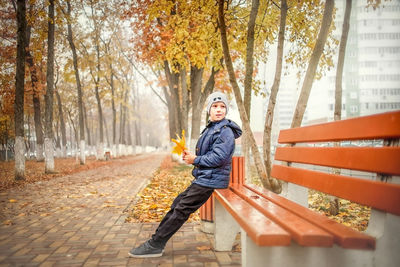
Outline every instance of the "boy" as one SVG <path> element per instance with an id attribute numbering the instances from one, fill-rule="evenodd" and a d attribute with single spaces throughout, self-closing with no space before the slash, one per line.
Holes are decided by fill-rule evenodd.
<path id="1" fill-rule="evenodd" d="M 209 114 L 209 122 L 206 127 L 202 132 L 196 146 L 196 150 L 195 155 L 188 151 L 184 151 L 183 156 L 183 160 L 188 164 L 193 164 L 194 166 L 192 173 L 195 178 L 191 185 L 174 200 L 170 210 L 165 216 L 150 239 L 136 248 L 134 248 L 129 252 L 129 256 L 142 258 L 149 257 L 158 257 L 162 256 L 166 243 L 179 229 L 189 217 L 194 212 L 206 202 L 216 188 L 226 188 L 229 183 L 232 156 L 235 148 L 235 139 L 239 137 L 242 132 L 239 126 L 235 123 L 225 118 L 228 110 L 228 102 L 226 96 L 220 92 L 213 92 L 208 99 L 207 111 Z"/>

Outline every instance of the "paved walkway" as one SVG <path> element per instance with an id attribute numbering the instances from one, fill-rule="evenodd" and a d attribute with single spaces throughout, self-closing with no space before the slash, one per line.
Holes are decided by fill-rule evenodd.
<path id="1" fill-rule="evenodd" d="M 165 154 L 139 155 L 116 167 L 113 164 L 67 176 L 60 177 L 52 180 L 28 185 L 22 188 L 15 188 L 0 193 L 1 213 L 9 219 L 9 225 L 0 224 L 0 266 L 240 266 L 240 252 L 213 252 L 212 236 L 200 232 L 198 223 L 185 224 L 168 243 L 164 254 L 161 258 L 145 259 L 134 259 L 127 256 L 129 250 L 147 239 L 158 225 L 151 223 L 141 224 L 125 223 L 126 210 L 133 198 L 146 183 L 151 175 L 159 166 Z"/>

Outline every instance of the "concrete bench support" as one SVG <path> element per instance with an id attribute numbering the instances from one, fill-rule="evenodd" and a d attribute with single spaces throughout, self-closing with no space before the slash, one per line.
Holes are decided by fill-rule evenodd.
<path id="1" fill-rule="evenodd" d="M 229 251 L 231 250 L 237 235 L 240 231 L 240 228 L 238 224 L 234 219 L 230 213 L 222 206 L 220 202 L 215 200 L 214 202 L 215 218 L 215 249 L 217 251 Z"/>

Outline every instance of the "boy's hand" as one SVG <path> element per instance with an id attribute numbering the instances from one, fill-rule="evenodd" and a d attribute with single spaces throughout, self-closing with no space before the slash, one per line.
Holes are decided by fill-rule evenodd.
<path id="1" fill-rule="evenodd" d="M 183 152 L 183 159 L 182 157 L 183 161 L 184 161 L 188 164 L 193 164 L 196 157 L 197 156 L 193 154 L 186 150 L 184 151 Z"/>

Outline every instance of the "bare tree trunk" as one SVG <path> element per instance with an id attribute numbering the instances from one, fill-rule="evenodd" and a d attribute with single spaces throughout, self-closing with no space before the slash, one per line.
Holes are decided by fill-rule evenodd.
<path id="1" fill-rule="evenodd" d="M 33 96 L 34 116 L 35 127 L 36 141 L 36 157 L 37 161 L 44 161 L 44 142 L 43 129 L 41 117 L 41 110 L 40 99 L 38 93 L 37 93 L 35 88 L 33 88 Z"/>
<path id="2" fill-rule="evenodd" d="M 6 132 L 4 145 L 5 149 L 5 160 L 7 163 L 8 159 L 8 149 L 10 148 L 8 148 L 9 132 L 8 134 L 9 130 L 7 129 L 9 129 L 7 121 L 5 121 L 5 134 Z"/>
<path id="3" fill-rule="evenodd" d="M 253 0 L 252 3 L 250 17 L 248 24 L 247 40 L 246 53 L 245 70 L 244 91 L 244 96 L 243 100 L 245 109 L 248 116 L 249 124 L 251 119 L 251 103 L 252 89 L 252 85 L 254 66 L 253 53 L 254 55 L 254 46 L 255 24 L 259 7 L 259 0 Z M 246 178 L 250 180 L 250 169 L 251 165 L 250 156 L 250 146 L 249 133 L 244 130 L 242 139 L 243 143 L 243 154 L 246 159 L 250 159 L 245 161 L 246 167 L 245 169 L 246 173 Z"/>
<path id="4" fill-rule="evenodd" d="M 112 124 L 112 143 L 114 155 L 115 155 L 116 151 L 117 142 L 116 133 L 116 117 L 115 98 L 114 79 L 114 74 L 112 69 L 112 65 L 110 64 L 111 73 L 110 82 L 111 91 L 112 99 L 111 97 L 112 109 L 112 119 L 113 117 Z"/>
<path id="5" fill-rule="evenodd" d="M 88 118 L 88 113 L 86 107 L 86 106 L 87 105 L 83 104 L 84 123 L 86 130 L 87 136 L 86 134 L 87 138 L 87 143 L 88 147 L 92 146 L 93 143 L 92 140 L 90 132 L 90 129 L 88 121 L 89 121 Z"/>
<path id="6" fill-rule="evenodd" d="M 99 133 L 99 142 L 98 142 L 96 151 L 97 151 L 96 155 L 98 160 L 104 160 L 104 140 L 103 119 L 103 114 L 101 100 L 99 92 L 100 71 L 100 52 L 99 45 L 96 46 L 97 66 L 97 72 L 95 82 L 95 93 L 97 104 L 98 113 Z"/>
<path id="7" fill-rule="evenodd" d="M 62 157 L 66 157 L 66 147 L 67 143 L 66 134 L 66 128 L 65 124 L 64 115 L 62 108 L 62 105 L 61 98 L 57 90 L 55 90 L 56 97 L 57 99 L 59 116 L 60 120 L 61 138 L 62 142 L 61 146 L 62 152 Z"/>
<path id="8" fill-rule="evenodd" d="M 16 81 L 15 85 L 16 89 L 15 96 L 15 166 L 15 180 L 25 180 L 25 158 L 24 135 L 24 94 L 25 72 L 25 58 L 26 54 L 25 50 L 26 44 L 26 29 L 27 25 L 26 18 L 26 0 L 17 0 L 17 51 L 16 74 Z"/>
<path id="9" fill-rule="evenodd" d="M 339 49 L 338 60 L 338 64 L 336 74 L 336 78 L 335 99 L 335 103 L 334 120 L 341 120 L 342 100 L 342 83 L 343 71 L 344 61 L 346 50 L 348 35 L 350 24 L 349 25 L 352 4 L 352 0 L 346 0 L 345 14 L 343 23 L 341 39 Z"/>
<path id="10" fill-rule="evenodd" d="M 192 118 L 190 140 L 190 151 L 194 151 L 197 139 L 199 135 L 200 131 L 200 124 L 202 107 L 200 101 L 201 97 L 202 77 L 204 71 L 204 67 L 200 69 L 195 66 L 191 66 L 190 73 L 190 90 L 192 105 Z"/>
<path id="11" fill-rule="evenodd" d="M 93 80 L 95 84 L 95 93 L 97 104 L 98 115 L 99 133 L 99 139 L 96 143 L 96 160 L 104 160 L 104 139 L 103 118 L 103 114 L 100 96 L 99 92 L 100 74 L 101 69 L 100 60 L 100 43 L 99 45 L 101 31 L 100 30 L 99 23 L 96 18 L 95 13 L 95 9 L 94 2 L 91 0 L 90 2 L 92 18 L 94 26 L 95 41 L 96 59 L 96 75 L 92 74 Z"/>
<path id="12" fill-rule="evenodd" d="M 81 85 L 78 64 L 78 59 L 76 51 L 76 48 L 74 43 L 73 38 L 72 28 L 68 17 L 67 21 L 68 21 L 67 25 L 68 31 L 68 40 L 70 47 L 72 51 L 73 58 L 73 62 L 77 87 L 78 98 L 79 120 L 79 126 L 80 140 L 79 144 L 80 152 L 80 163 L 81 165 L 85 164 L 85 139 L 84 128 L 83 107 L 82 90 Z M 69 1 L 67 1 L 67 5 L 68 9 L 67 14 L 69 18 L 71 15 L 71 5 Z"/>
<path id="13" fill-rule="evenodd" d="M 125 155 L 126 153 L 125 148 L 126 150 L 125 144 L 126 146 L 126 138 L 125 134 L 126 134 L 125 130 L 126 124 L 126 110 L 128 94 L 128 90 L 125 90 L 123 100 L 124 98 L 123 103 L 120 104 L 120 135 L 119 142 L 122 146 L 123 152 L 122 150 L 122 155 Z"/>
<path id="14" fill-rule="evenodd" d="M 40 161 L 44 161 L 44 155 L 43 151 L 44 141 L 43 130 L 41 116 L 40 95 L 37 91 L 37 86 L 39 82 L 38 78 L 37 69 L 34 63 L 34 61 L 29 49 L 31 33 L 32 26 L 27 25 L 26 36 L 25 51 L 26 49 L 26 61 L 29 67 L 31 78 L 31 83 L 33 92 L 32 96 L 34 111 L 35 132 L 36 136 L 36 160 L 40 162 Z"/>
<path id="15" fill-rule="evenodd" d="M 74 134 L 75 143 L 76 149 L 76 157 L 78 153 L 78 142 L 79 144 L 78 132 L 75 126 L 74 119 L 73 121 L 72 115 L 70 111 L 71 110 L 68 110 L 69 120 L 70 118 L 70 123 L 71 123 Z M 72 137 L 71 139 L 71 149 L 72 147 Z M 71 127 L 70 128 L 71 130 Z"/>
<path id="16" fill-rule="evenodd" d="M 324 46 L 326 42 L 328 36 L 329 30 L 332 20 L 332 16 L 334 5 L 334 0 L 326 0 L 325 5 L 323 17 L 320 31 L 317 38 L 315 46 L 310 59 L 304 80 L 298 101 L 296 107 L 292 121 L 291 128 L 300 127 L 302 122 L 305 111 L 312 86 L 314 79 L 319 60 L 323 52 Z"/>
<path id="17" fill-rule="evenodd" d="M 180 92 L 182 102 L 181 105 L 181 113 L 182 125 L 182 129 L 185 130 L 185 137 L 187 141 L 188 139 L 188 122 L 189 102 L 187 85 L 186 76 L 186 68 L 182 68 L 180 72 L 180 76 L 181 84 L 179 94 Z"/>
<path id="18" fill-rule="evenodd" d="M 28 157 L 29 158 L 30 158 L 31 152 L 32 151 L 31 146 L 31 128 L 30 119 L 30 115 L 28 112 L 27 117 L 27 129 L 28 127 L 27 135 L 27 139 L 26 143 L 27 141 L 26 149 Z M 0 127 L 1 129 L 1 125 L 0 123 Z"/>
<path id="19" fill-rule="evenodd" d="M 53 157 L 61 157 L 61 146 L 60 129 L 60 123 L 57 115 L 54 128 L 55 127 L 54 131 L 55 149 L 55 156 Z"/>
<path id="20" fill-rule="evenodd" d="M 134 129 L 133 132 L 134 136 L 135 154 L 136 152 L 136 146 L 140 146 L 141 144 L 141 140 L 139 128 L 140 117 L 139 108 L 139 99 L 138 90 L 139 86 L 137 80 L 136 81 L 136 85 L 133 89 L 133 97 L 132 101 L 133 107 L 133 117 L 135 117 L 133 125 Z"/>
<path id="21" fill-rule="evenodd" d="M 55 26 L 54 13 L 54 0 L 49 0 L 48 14 L 48 42 L 47 65 L 47 71 L 46 75 L 47 87 L 45 98 L 45 163 L 45 173 L 54 173 L 54 147 L 53 140 L 54 142 L 53 129 L 53 109 L 54 87 L 54 30 Z"/>
<path id="22" fill-rule="evenodd" d="M 171 121 L 170 123 L 170 127 L 172 126 L 172 133 L 171 137 L 175 136 L 175 134 L 181 134 L 182 129 L 182 116 L 181 107 L 179 99 L 179 90 L 178 92 L 179 84 L 179 73 L 171 73 L 169 66 L 167 61 L 164 61 L 164 69 L 166 78 L 168 83 L 170 100 L 169 104 L 170 104 L 169 108 L 172 110 L 173 118 L 173 125 L 171 125 Z"/>
<path id="23" fill-rule="evenodd" d="M 271 142 L 272 126 L 277 95 L 279 90 L 280 83 L 282 70 L 283 53 L 286 22 L 287 10 L 288 10 L 287 1 L 283 0 L 281 1 L 280 24 L 280 28 L 278 38 L 277 58 L 275 75 L 274 82 L 272 86 L 265 120 L 263 148 L 264 154 L 264 162 L 266 167 L 267 175 L 270 178 L 271 170 Z"/>
<path id="24" fill-rule="evenodd" d="M 260 177 L 264 187 L 276 192 L 280 192 L 280 186 L 278 182 L 274 179 L 270 179 L 267 177 L 265 167 L 261 159 L 254 136 L 251 130 L 250 125 L 246 111 L 244 105 L 238 84 L 236 80 L 235 74 L 227 40 L 225 20 L 224 17 L 224 0 L 218 0 L 219 8 L 218 12 L 220 32 L 221 34 L 221 39 L 224 57 L 229 76 L 229 79 L 233 89 L 238 107 L 244 130 L 249 133 L 250 141 L 250 145 L 252 150 L 255 163 L 257 171 Z"/>
<path id="25" fill-rule="evenodd" d="M 105 118 L 103 115 L 103 123 L 106 135 L 107 145 L 109 148 L 111 144 L 110 145 L 110 140 L 108 132 L 108 129 Z"/>
<path id="26" fill-rule="evenodd" d="M 200 133 L 201 113 L 203 109 L 204 104 L 209 94 L 213 91 L 215 83 L 215 74 L 219 71 L 215 71 L 213 67 L 210 75 L 202 93 L 202 82 L 203 69 L 199 69 L 195 67 L 191 67 L 191 88 L 190 90 L 192 102 L 192 125 L 190 139 L 191 137 L 190 147 L 191 152 L 195 149 L 196 141 L 198 138 Z"/>
<path id="27" fill-rule="evenodd" d="M 64 115 L 62 108 L 62 105 L 61 98 L 57 90 L 55 90 L 55 92 L 57 100 L 59 116 L 60 120 L 61 138 L 62 142 L 61 146 L 62 152 L 62 157 L 66 157 L 66 147 L 67 143 L 66 134 L 66 128 L 65 124 Z"/>
<path id="28" fill-rule="evenodd" d="M 349 29 L 350 25 L 349 23 L 351 14 L 352 0 L 346 0 L 346 4 L 343 25 L 338 57 L 338 63 L 336 73 L 335 100 L 334 121 L 341 120 L 342 100 L 342 82 L 344 61 L 347 42 Z M 340 202 L 338 198 L 334 196 L 329 196 L 330 202 L 329 208 L 328 210 L 329 214 L 334 215 L 338 215 L 340 207 Z M 337 168 L 333 169 L 333 173 L 340 174 L 341 170 Z M 340 142 L 335 142 L 334 144 L 335 148 L 340 146 Z"/>
<path id="29" fill-rule="evenodd" d="M 61 153 L 60 157 L 67 157 L 67 141 L 66 130 L 66 126 L 64 118 L 64 114 L 63 112 L 61 98 L 58 92 L 57 85 L 59 76 L 58 69 L 57 61 L 55 59 L 54 61 L 57 66 L 56 69 L 56 79 L 54 83 L 54 89 L 57 101 L 58 109 L 58 116 L 60 125 L 61 137 L 60 141 Z"/>

